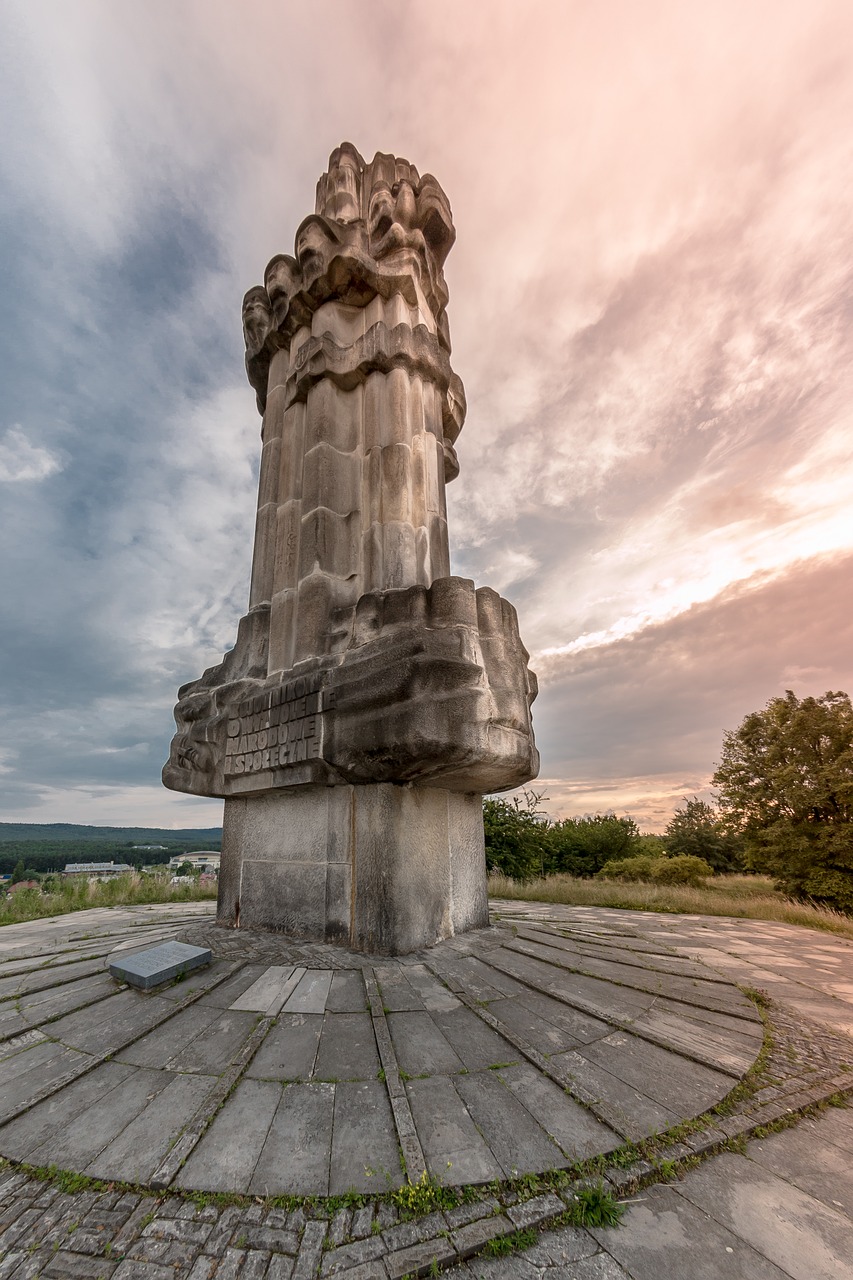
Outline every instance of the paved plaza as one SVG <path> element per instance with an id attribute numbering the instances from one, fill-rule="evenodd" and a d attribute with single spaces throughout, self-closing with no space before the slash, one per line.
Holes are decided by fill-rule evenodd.
<path id="1" fill-rule="evenodd" d="M 10 1162 L 0 1173 L 0 1277 L 218 1278 L 394 1277 L 426 1272 L 434 1261 L 459 1276 L 696 1277 L 853 1276 L 853 1111 L 837 1109 L 713 1156 L 669 1184 L 655 1174 L 848 1086 L 853 1050 L 853 945 L 825 934 L 767 923 L 496 901 L 491 927 L 393 961 L 260 932 L 217 929 L 210 904 L 101 910 L 5 928 L 0 936 L 0 1153 Z M 777 1041 L 757 1097 L 660 1147 L 662 1163 L 607 1164 L 613 1152 L 699 1116 L 722 1102 L 757 1059 L 764 1032 L 758 1008 L 735 984 L 764 990 L 771 998 Z M 213 949 L 213 964 L 152 994 L 125 988 L 107 974 L 108 959 L 175 938 Z M 551 1175 L 598 1158 L 612 1192 L 628 1203 L 622 1225 L 608 1230 L 547 1229 L 572 1204 L 572 1182 Z M 453 1186 L 479 1186 L 456 1207 L 406 1219 L 387 1193 L 424 1177 Z M 504 1257 L 472 1252 L 531 1226 L 541 1231 L 534 1244 Z M 40 1181 L 38 1171 L 52 1166 L 64 1174 Z"/>

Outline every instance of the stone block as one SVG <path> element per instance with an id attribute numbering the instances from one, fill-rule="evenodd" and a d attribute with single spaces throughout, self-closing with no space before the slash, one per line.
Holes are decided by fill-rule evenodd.
<path id="1" fill-rule="evenodd" d="M 122 955 L 110 961 L 109 972 L 116 980 L 147 991 L 210 963 L 212 959 L 212 953 L 209 949 L 197 947 L 171 940 L 150 949 L 127 956 Z"/>
<path id="2" fill-rule="evenodd" d="M 237 901 L 243 925 L 283 928 L 297 936 L 342 941 L 363 949 L 395 953 L 420 948 L 461 929 L 484 926 L 488 921 L 480 798 L 441 789 L 385 786 L 321 787 L 279 791 L 228 803 L 241 806 L 226 825 L 222 864 L 226 887 L 220 906 L 234 912 Z"/>
<path id="3" fill-rule="evenodd" d="M 511 1233 L 514 1225 L 503 1214 L 493 1217 L 477 1220 L 451 1233 L 451 1239 L 455 1248 L 461 1256 L 466 1257 L 480 1250 L 492 1239 Z"/>
<path id="4" fill-rule="evenodd" d="M 432 1273 L 434 1268 L 443 1267 L 456 1260 L 456 1251 L 445 1237 L 437 1237 L 388 1254 L 385 1260 L 385 1266 L 390 1280 L 400 1280 L 405 1276 L 414 1275 L 418 1276 Z"/>
<path id="5" fill-rule="evenodd" d="M 302 502 L 300 498 L 292 498 L 279 504 L 276 513 L 274 578 L 274 594 L 287 590 L 297 590 L 299 579 L 299 565 L 302 519 Z"/>
<path id="6" fill-rule="evenodd" d="M 281 876 L 282 863 L 247 858 L 243 860 L 241 884 L 241 921 L 244 926 L 279 929 L 295 937 L 320 938 L 325 937 L 326 901 L 326 867 L 323 863 L 288 860 L 286 864 L 286 877 Z"/>
<path id="7" fill-rule="evenodd" d="M 340 577 L 358 574 L 361 531 L 359 513 L 351 510 L 340 513 L 326 506 L 319 506 L 310 511 L 303 500 L 303 507 L 300 552 L 300 580 L 319 572 Z M 314 644 L 310 656 L 314 656 L 318 647 L 317 638 L 324 635 L 328 617 L 316 615 L 312 619 Z M 328 495 L 329 501 L 349 505 L 349 496 L 345 491 Z M 302 591 L 300 586 L 300 607 L 303 608 Z"/>
<path id="8" fill-rule="evenodd" d="M 325 442 L 336 450 L 347 455 L 360 449 L 362 441 L 362 421 L 363 389 L 361 385 L 346 391 L 329 379 L 323 379 L 309 391 L 307 399 L 307 412 L 311 439 L 318 442 Z M 333 304 L 326 310 L 333 324 L 333 316 L 339 309 Z M 346 336 L 335 335 L 339 342 L 346 342 Z M 362 318 L 363 312 L 358 308 L 358 317 Z M 315 315 L 315 321 L 319 315 L 319 311 Z"/>
<path id="9" fill-rule="evenodd" d="M 361 496 L 361 459 L 354 454 L 344 453 L 326 441 L 321 440 L 305 452 L 303 476 L 303 504 L 306 512 L 323 507 L 344 516 L 359 509 Z M 309 418 L 309 429 L 313 426 Z"/>
<path id="10" fill-rule="evenodd" d="M 280 462 L 280 482 L 278 494 L 278 502 L 285 502 L 291 499 L 302 499 L 303 461 L 305 443 L 307 410 L 305 404 L 297 402 L 288 407 L 284 416 Z"/>

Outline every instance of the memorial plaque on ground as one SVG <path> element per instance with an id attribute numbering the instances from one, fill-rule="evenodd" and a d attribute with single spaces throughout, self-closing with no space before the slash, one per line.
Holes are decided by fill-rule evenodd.
<path id="1" fill-rule="evenodd" d="M 211 962 L 213 954 L 210 950 L 171 940 L 145 951 L 110 961 L 109 972 L 117 980 L 144 990 L 150 990 Z"/>

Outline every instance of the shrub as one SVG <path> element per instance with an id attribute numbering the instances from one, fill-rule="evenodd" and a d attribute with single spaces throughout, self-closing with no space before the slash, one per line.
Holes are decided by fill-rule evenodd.
<path id="1" fill-rule="evenodd" d="M 699 858 L 685 855 L 671 858 L 638 855 L 622 859 L 610 861 L 597 873 L 597 878 L 625 881 L 642 881 L 673 885 L 678 884 L 699 887 L 705 877 L 714 874 L 711 866 Z"/>
<path id="2" fill-rule="evenodd" d="M 672 885 L 689 885 L 699 888 L 705 878 L 715 874 L 710 864 L 701 858 L 689 855 L 678 855 L 673 857 L 656 860 L 652 868 L 652 878 L 656 883 Z"/>
<path id="3" fill-rule="evenodd" d="M 597 878 L 627 881 L 652 881 L 654 864 L 665 860 L 647 855 L 638 855 L 609 861 L 597 872 Z"/>

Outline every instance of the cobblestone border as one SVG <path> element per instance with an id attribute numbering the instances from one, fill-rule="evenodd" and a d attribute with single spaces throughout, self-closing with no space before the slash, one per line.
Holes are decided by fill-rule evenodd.
<path id="1" fill-rule="evenodd" d="M 791 1122 L 819 1105 L 853 1093 L 853 1042 L 774 1005 L 759 1065 L 746 1086 L 735 1088 L 729 1105 L 654 1139 L 587 1163 L 574 1179 L 561 1171 L 469 1191 L 462 1204 L 405 1219 L 387 1196 L 367 1202 L 311 1201 L 290 1209 L 278 1202 L 245 1197 L 223 1207 L 220 1198 L 188 1194 L 162 1197 L 125 1188 L 66 1190 L 75 1176 L 38 1174 L 6 1162 L 0 1169 L 0 1280 L 217 1280 L 393 1280 L 436 1273 L 520 1233 L 577 1221 L 577 1194 L 581 1187 L 600 1183 L 616 1197 L 676 1176 L 679 1171 L 770 1126 Z"/>

